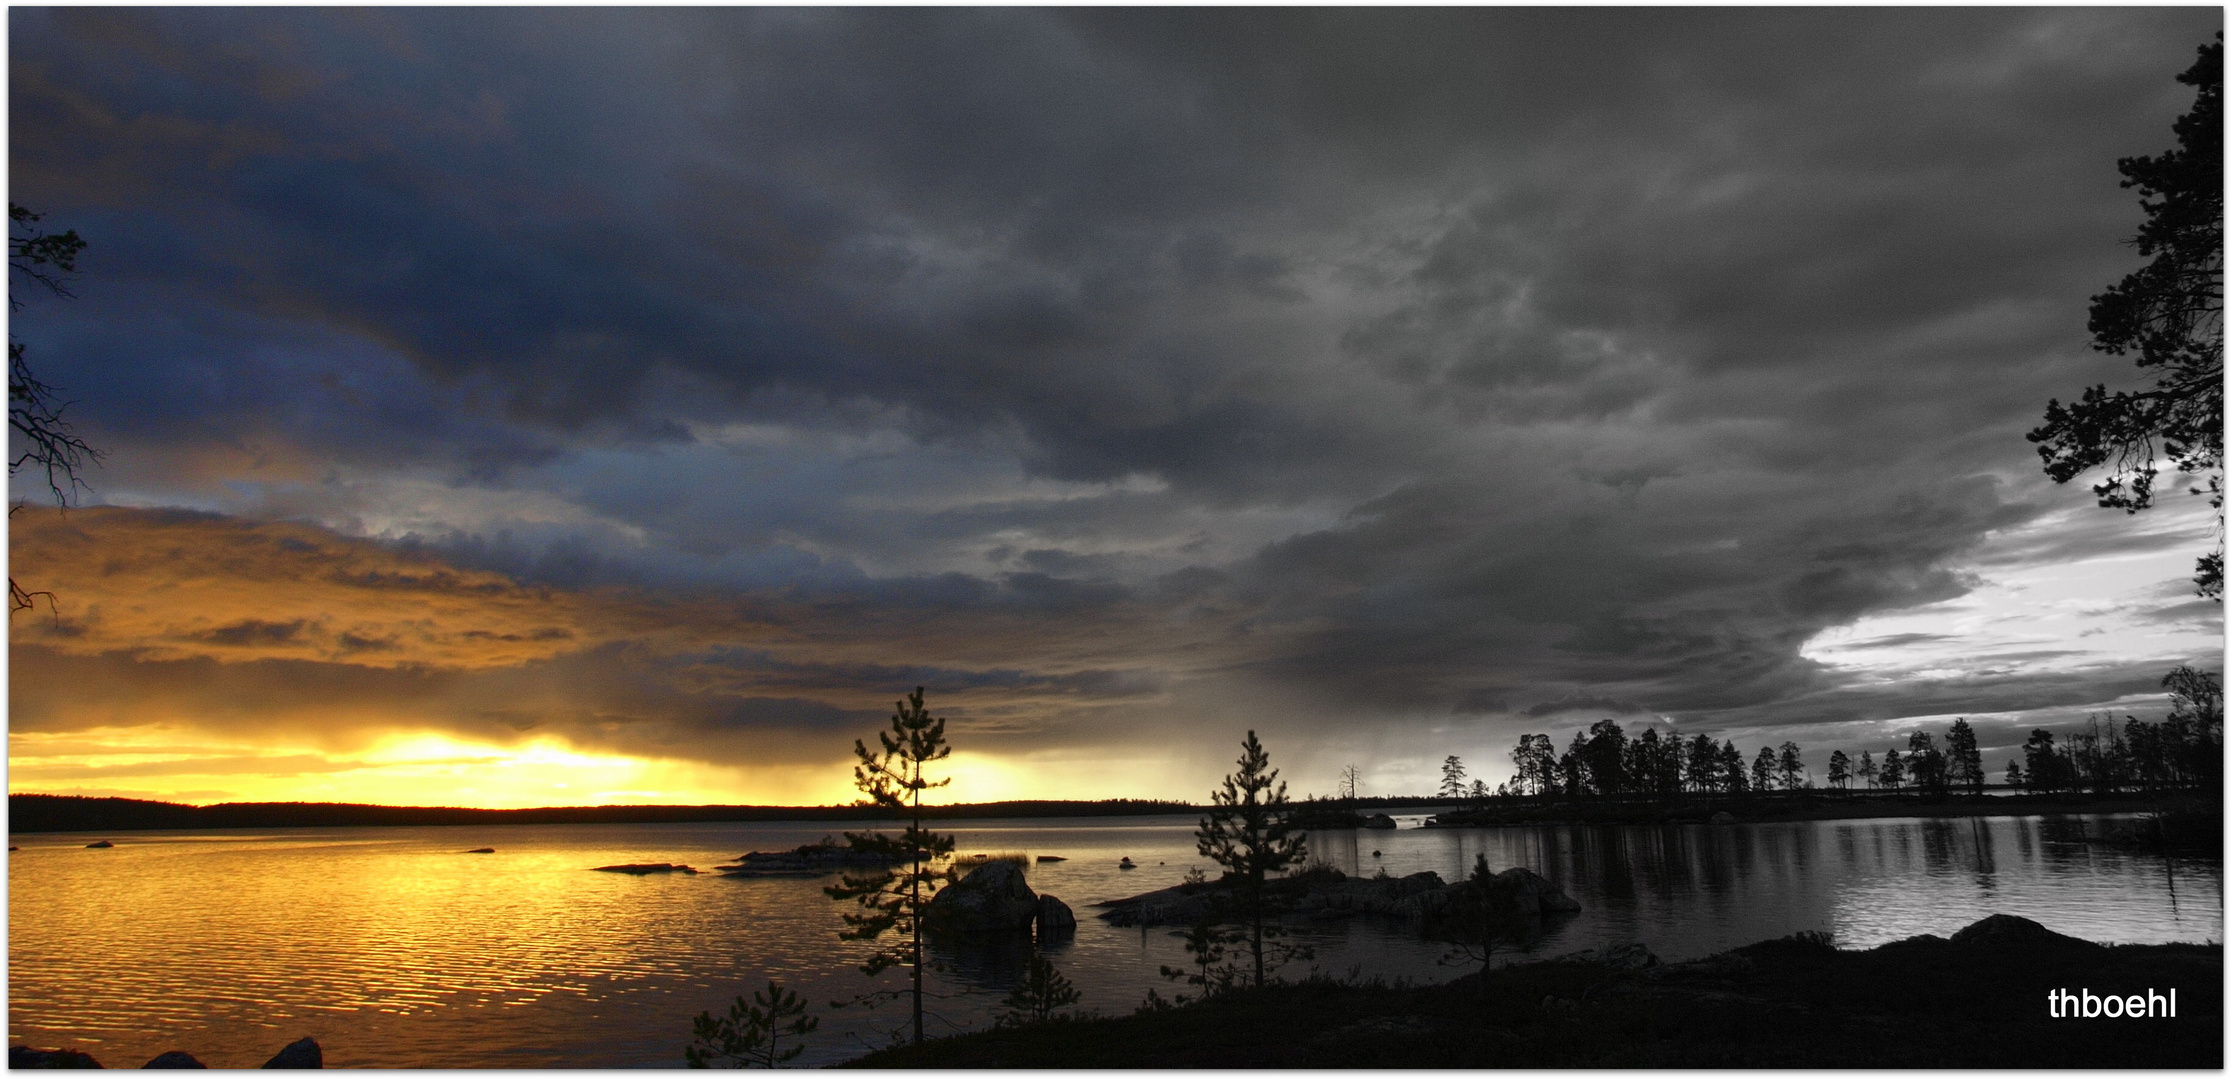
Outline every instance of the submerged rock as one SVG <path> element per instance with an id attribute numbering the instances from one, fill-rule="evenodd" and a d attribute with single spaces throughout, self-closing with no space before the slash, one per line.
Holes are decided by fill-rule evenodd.
<path id="1" fill-rule="evenodd" d="M 9 1048 L 8 1068 L 12 1070 L 19 1069 L 100 1069 L 104 1067 L 89 1054 L 69 1049 L 39 1049 L 24 1045 L 16 1045 Z"/>
<path id="2" fill-rule="evenodd" d="M 957 882 L 937 892 L 924 912 L 924 924 L 931 929 L 950 932 L 976 933 L 1029 930 L 1041 909 L 1038 896 L 1026 885 L 1023 868 L 1012 862 L 1000 860 L 982 864 Z"/>
<path id="3" fill-rule="evenodd" d="M 1212 894 L 1206 891 L 1189 893 L 1182 887 L 1175 886 L 1118 900 L 1100 902 L 1094 906 L 1108 908 L 1099 917 L 1117 926 L 1189 925 L 1209 917 Z"/>
<path id="4" fill-rule="evenodd" d="M 142 1066 L 143 1069 L 207 1069 L 206 1065 L 189 1053 L 179 1050 L 171 1050 L 159 1055 Z"/>
<path id="5" fill-rule="evenodd" d="M 695 874 L 700 872 L 686 864 L 661 864 L 621 864 L 591 868 L 596 871 L 620 873 L 635 875 L 645 875 L 659 873 L 672 873 Z"/>
<path id="6" fill-rule="evenodd" d="M 322 1050 L 313 1037 L 305 1036 L 283 1048 L 261 1067 L 267 1069 L 323 1069 Z"/>

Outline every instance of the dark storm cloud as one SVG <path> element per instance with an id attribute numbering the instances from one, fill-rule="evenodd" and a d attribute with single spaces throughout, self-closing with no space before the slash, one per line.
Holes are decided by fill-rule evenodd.
<path id="1" fill-rule="evenodd" d="M 79 301 L 38 304 L 17 328 L 48 379 L 70 389 L 134 495 L 409 538 L 419 551 L 547 586 L 790 588 L 818 634 L 849 616 L 859 641 L 797 685 L 911 680 L 903 654 L 942 611 L 1024 650 L 1009 662 L 924 662 L 952 685 L 1116 701 L 1186 674 L 1299 684 L 1324 694 L 1311 731 L 1367 708 L 1444 719 L 1615 701 L 1688 720 L 1790 707 L 1791 722 L 2028 693 L 2013 682 L 1872 698 L 1799 650 L 1825 628 L 1967 593 L 1984 538 L 2085 499 L 2043 483 L 2023 436 L 2048 399 L 2129 370 L 2083 349 L 2085 298 L 2128 269 L 2136 212 L 2113 161 L 2162 148 L 2189 92 L 2169 79 L 2222 19 L 2214 9 L 1888 10 L 214 10 L 14 9 L 10 15 L 14 195 L 92 237 Z M 2102 520 L 2004 555 L 2034 564 L 2173 542 Z M 672 714 L 814 728 L 831 720 L 772 691 Z M 1220 643 L 1200 656 L 1131 645 L 1186 617 Z M 1092 638 L 1095 626 L 1128 644 L 1097 661 L 1036 644 Z M 2130 676 L 2092 672 L 2048 697 L 2099 695 Z M 379 502 L 400 477 L 429 485 L 409 513 Z M 342 635 L 340 649 L 376 656 L 388 638 Z M 650 701 L 672 671 L 631 681 Z"/>
<path id="2" fill-rule="evenodd" d="M 1539 717 L 1571 712 L 1603 712 L 1618 715 L 1628 715 L 1645 711 L 1642 707 L 1631 702 L 1599 697 L 1575 697 L 1533 705 L 1524 710 L 1524 716 Z"/>

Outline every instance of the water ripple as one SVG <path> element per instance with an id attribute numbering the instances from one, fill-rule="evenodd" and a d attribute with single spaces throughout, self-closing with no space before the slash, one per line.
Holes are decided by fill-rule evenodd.
<path id="1" fill-rule="evenodd" d="M 841 911 L 818 892 L 822 881 L 592 873 L 587 868 L 631 861 L 714 865 L 744 851 L 786 848 L 821 837 L 820 826 L 775 825 L 533 826 L 131 834 L 112 849 L 87 851 L 88 836 L 18 836 L 9 876 L 10 1042 L 84 1047 L 115 1067 L 184 1047 L 216 1067 L 253 1067 L 294 1036 L 315 1033 L 335 1067 L 677 1067 L 692 1016 L 775 977 L 802 991 L 825 1021 L 803 1064 L 837 1061 L 884 1042 L 901 1017 L 823 1007 L 871 987 L 855 970 L 867 947 L 836 940 Z M 1831 929 L 1843 944 L 1864 947 L 1916 933 L 1946 933 L 1991 910 L 2026 915 L 2078 936 L 2112 941 L 2223 940 L 2220 862 L 2169 863 L 2094 845 L 2086 819 L 1810 822 L 1714 827 L 1607 827 L 1332 833 L 1313 837 L 1316 855 L 1351 873 L 1435 871 L 1454 879 L 1482 852 L 1495 866 L 1530 865 L 1561 884 L 1586 910 L 1532 948 L 1538 956 L 1620 939 L 1645 941 L 1672 960 L 1805 929 Z M 1173 884 L 1196 864 L 1191 819 L 962 823 L 961 850 L 1064 854 L 1070 861 L 1030 866 L 1033 887 L 1065 898 L 1081 915 L 1077 936 L 1046 950 L 1099 1010 L 1126 1013 L 1183 952 L 1167 930 L 1116 929 L 1092 917 L 1091 903 Z M 1362 922 L 1301 930 L 1324 970 L 1427 980 L 1446 978 L 1439 945 Z M 1025 958 L 1019 950 L 938 951 L 949 970 L 932 976 L 934 1025 L 945 1031 L 985 1025 Z"/>

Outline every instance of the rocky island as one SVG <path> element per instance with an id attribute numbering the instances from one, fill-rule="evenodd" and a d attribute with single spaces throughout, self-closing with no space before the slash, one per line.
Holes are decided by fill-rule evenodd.
<path id="1" fill-rule="evenodd" d="M 889 866 L 908 859 L 907 853 L 889 848 L 856 844 L 841 844 L 831 837 L 819 842 L 780 852 L 752 852 L 738 856 L 731 864 L 714 867 L 724 877 L 815 877 L 848 870 Z"/>
<path id="2" fill-rule="evenodd" d="M 1470 882 L 1448 883 L 1431 870 L 1398 878 L 1384 875 L 1353 879 L 1335 868 L 1320 866 L 1291 876 L 1265 881 L 1265 900 L 1270 911 L 1282 916 L 1332 921 L 1360 915 L 1387 916 L 1425 922 L 1440 918 L 1477 893 Z M 1201 880 L 1094 905 L 1105 909 L 1099 917 L 1119 926 L 1188 925 L 1213 918 L 1216 913 L 1236 909 L 1239 882 Z M 1513 867 L 1494 875 L 1490 896 L 1508 901 L 1515 915 L 1537 919 L 1580 911 L 1580 905 L 1552 883 L 1523 867 Z"/>

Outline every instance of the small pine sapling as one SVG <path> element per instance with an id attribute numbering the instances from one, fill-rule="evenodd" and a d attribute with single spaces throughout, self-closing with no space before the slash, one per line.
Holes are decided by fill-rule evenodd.
<path id="1" fill-rule="evenodd" d="M 805 1000 L 771 979 L 766 990 L 755 992 L 749 1001 L 741 995 L 736 997 L 725 1018 L 716 1018 L 707 1010 L 693 1020 L 693 1043 L 684 1050 L 689 1068 L 710 1068 L 726 1061 L 728 1067 L 763 1067 L 772 1069 L 799 1056 L 805 1048 L 803 1038 L 818 1028 L 819 1018 L 807 1014 Z M 786 1049 L 780 1045 L 787 1035 L 798 1043 Z"/>
<path id="2" fill-rule="evenodd" d="M 1022 978 L 1003 1001 L 1004 1011 L 995 1018 L 995 1027 L 1011 1027 L 1071 1018 L 1072 1013 L 1057 1011 L 1081 1001 L 1082 995 L 1060 971 L 1042 955 L 1034 952 Z"/>

